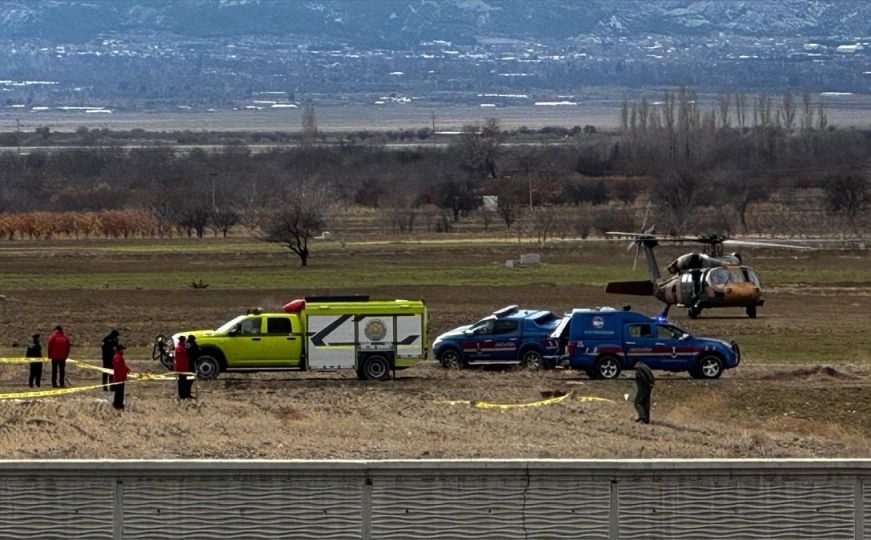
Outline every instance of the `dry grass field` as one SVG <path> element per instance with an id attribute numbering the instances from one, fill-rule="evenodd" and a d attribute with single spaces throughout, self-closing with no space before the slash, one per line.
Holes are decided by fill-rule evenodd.
<path id="1" fill-rule="evenodd" d="M 129 383 L 127 411 L 113 411 L 106 394 L 96 389 L 65 396 L 0 400 L 0 456 L 7 458 L 442 458 L 829 457 L 871 457 L 871 339 L 867 334 L 871 302 L 871 259 L 867 251 L 831 250 L 804 253 L 748 249 L 744 260 L 759 271 L 767 287 L 767 301 L 756 320 L 748 320 L 740 309 L 707 310 L 699 320 L 689 320 L 684 310 L 672 309 L 672 322 L 696 334 L 738 340 L 744 354 L 741 366 L 715 381 L 699 381 L 682 374 L 661 373 L 654 391 L 653 424 L 632 423 L 632 380 L 594 381 L 574 371 L 470 370 L 451 373 L 429 360 L 386 382 L 361 382 L 351 373 L 294 373 L 224 374 L 216 381 L 196 383 L 197 401 L 178 403 L 172 382 Z M 559 310 L 631 302 L 636 309 L 653 314 L 661 308 L 653 299 L 604 295 L 606 280 L 643 278 L 641 264 L 635 272 L 623 242 L 560 242 L 544 248 L 528 244 L 465 241 L 316 244 L 309 267 L 301 270 L 282 248 L 241 240 L 209 240 L 7 242 L 0 244 L 0 355 L 20 356 L 29 335 L 63 324 L 73 339 L 73 358 L 95 360 L 100 337 L 114 327 L 120 330 L 135 372 L 164 371 L 150 359 L 150 343 L 156 334 L 217 325 L 249 307 L 277 308 L 291 298 L 324 293 L 366 293 L 379 298 L 423 298 L 430 311 L 430 339 L 453 326 L 472 321 L 508 304 Z M 26 366 L 0 363 L 0 393 L 26 391 Z M 555 393 L 570 393 L 563 402 L 539 407 L 477 408 L 475 402 L 514 404 L 534 401 Z M 541 267 L 508 269 L 503 262 L 531 250 L 542 255 Z M 70 366 L 67 375 L 74 387 L 92 384 L 100 375 Z M 671 248 L 658 252 L 661 266 L 683 250 Z M 190 282 L 202 279 L 209 288 L 191 289 Z"/>

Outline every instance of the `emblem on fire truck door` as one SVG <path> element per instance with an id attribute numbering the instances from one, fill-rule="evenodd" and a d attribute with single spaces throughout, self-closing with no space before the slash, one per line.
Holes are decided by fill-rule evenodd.
<path id="1" fill-rule="evenodd" d="M 380 319 L 372 319 L 367 322 L 364 329 L 365 336 L 371 341 L 381 341 L 387 336 L 387 325 Z"/>

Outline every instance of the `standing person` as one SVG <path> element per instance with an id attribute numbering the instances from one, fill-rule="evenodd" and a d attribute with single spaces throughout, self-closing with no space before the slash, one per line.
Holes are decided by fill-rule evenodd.
<path id="1" fill-rule="evenodd" d="M 653 387 L 655 382 L 655 378 L 653 372 L 647 365 L 642 362 L 638 362 L 635 366 L 635 370 L 636 394 L 634 400 L 634 405 L 638 416 L 634 421 L 649 424 L 650 422 L 651 396 Z"/>
<path id="2" fill-rule="evenodd" d="M 65 364 L 69 355 L 70 347 L 70 342 L 67 336 L 63 332 L 62 327 L 58 325 L 55 328 L 48 341 L 48 356 L 51 360 L 52 366 L 52 371 L 51 375 L 52 387 L 56 387 L 59 385 L 62 389 L 65 385 Z"/>
<path id="3" fill-rule="evenodd" d="M 115 409 L 124 410 L 124 402 L 125 384 L 130 371 L 127 365 L 124 356 L 125 346 L 119 343 L 116 347 L 116 351 L 113 357 L 113 383 L 114 395 L 113 406 Z"/>
<path id="4" fill-rule="evenodd" d="M 42 370 L 43 366 L 42 359 L 42 352 L 39 333 L 32 335 L 32 342 L 26 346 L 25 358 L 38 358 L 40 361 L 30 361 L 29 378 L 28 383 L 30 388 L 36 387 L 40 387 L 41 383 Z"/>
<path id="5" fill-rule="evenodd" d="M 200 355 L 200 349 L 198 344 L 194 335 L 189 335 L 187 339 L 187 343 L 188 371 L 196 373 L 198 359 Z M 192 398 L 191 390 L 197 375 L 192 376 L 187 378 L 187 394 L 188 398 Z"/>
<path id="6" fill-rule="evenodd" d="M 189 367 L 188 354 L 186 348 L 185 336 L 180 336 L 179 340 L 174 351 L 174 368 L 177 373 L 178 383 L 178 395 L 179 399 L 186 399 L 190 398 L 190 389 L 188 385 L 187 376 L 181 373 L 189 371 Z"/>
<path id="7" fill-rule="evenodd" d="M 119 343 L 119 332 L 113 328 L 108 335 L 103 338 L 101 346 L 102 367 L 105 369 L 113 369 L 113 360 L 114 354 Z M 103 371 L 102 376 L 102 382 L 104 391 L 110 391 L 110 388 L 109 384 L 113 382 L 112 375 Z"/>

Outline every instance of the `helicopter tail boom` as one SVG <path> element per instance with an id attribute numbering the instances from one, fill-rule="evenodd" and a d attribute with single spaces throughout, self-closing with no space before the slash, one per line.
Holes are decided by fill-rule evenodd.
<path id="1" fill-rule="evenodd" d="M 655 284 L 650 281 L 629 281 L 625 282 L 612 282 L 607 284 L 606 289 L 606 293 L 646 296 L 651 296 L 655 294 Z"/>

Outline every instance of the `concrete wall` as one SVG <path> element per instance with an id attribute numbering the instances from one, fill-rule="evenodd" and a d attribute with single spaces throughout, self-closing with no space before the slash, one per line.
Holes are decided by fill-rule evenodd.
<path id="1" fill-rule="evenodd" d="M 871 460 L 646 460 L 612 461 L 554 460 L 358 461 L 193 461 L 0 461 L 0 538 L 149 539 L 171 537 L 190 539 L 487 539 L 784 539 L 871 539 Z"/>

